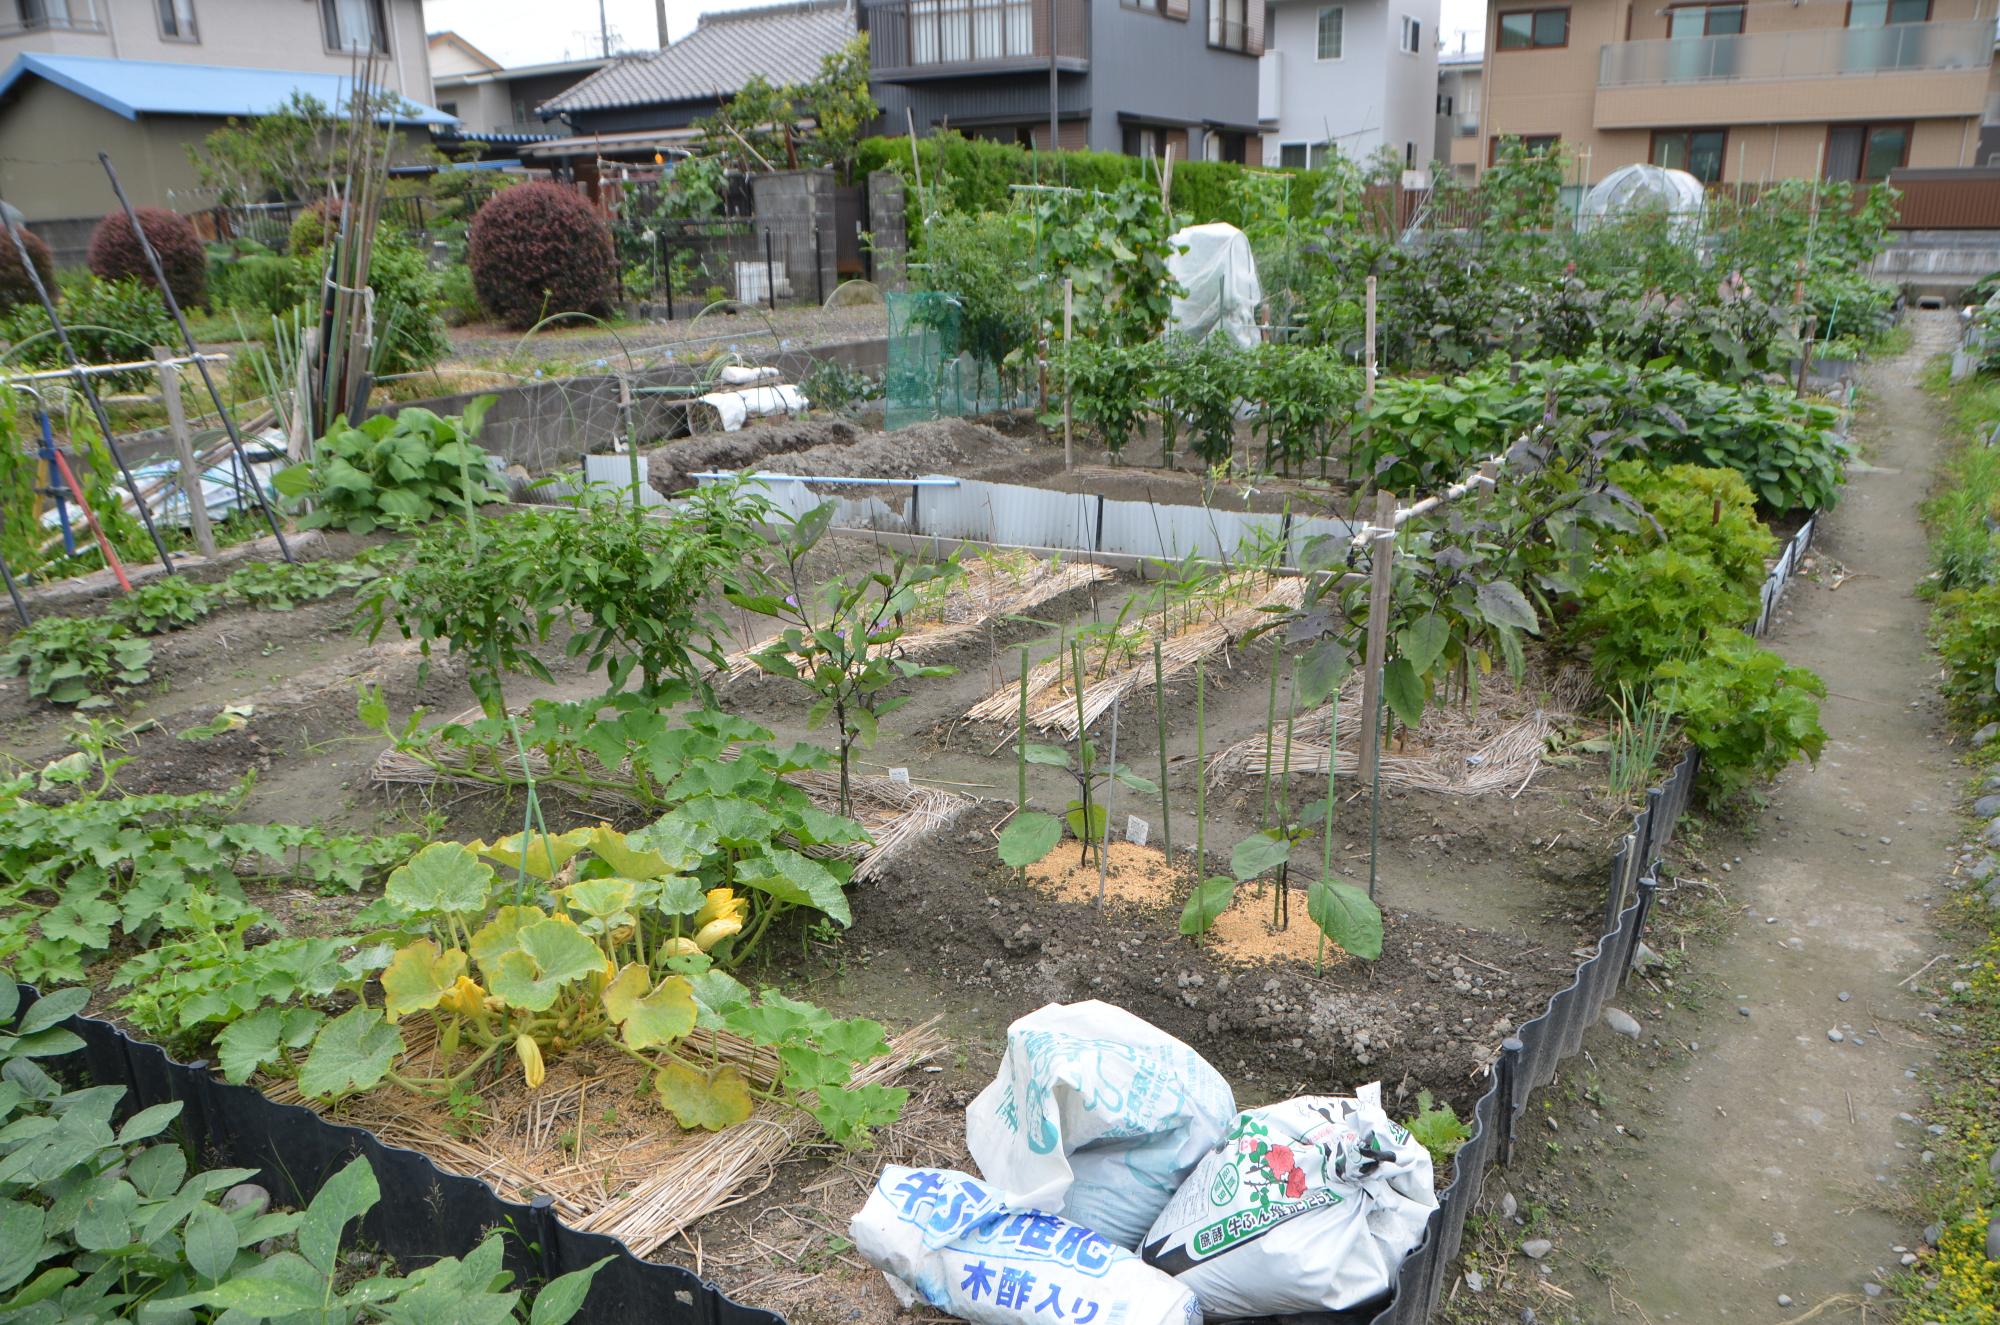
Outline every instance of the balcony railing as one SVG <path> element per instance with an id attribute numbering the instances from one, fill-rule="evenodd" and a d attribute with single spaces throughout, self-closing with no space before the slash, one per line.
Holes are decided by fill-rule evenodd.
<path id="1" fill-rule="evenodd" d="M 105 30 L 93 0 L 79 0 L 66 4 L 55 2 L 38 3 L 34 0 L 24 3 L 5 4 L 0 16 L 0 38 L 43 32 L 72 32 L 102 34 Z"/>
<path id="2" fill-rule="evenodd" d="M 1075 69 L 1087 62 L 1089 51 L 1089 18 L 1086 0 L 890 0 L 866 6 L 872 72 L 878 75 L 937 76 L 1046 67 L 1052 58 Z"/>
<path id="3" fill-rule="evenodd" d="M 1612 87 L 1714 81 L 1772 81 L 1907 72 L 1985 68 L 1991 63 L 1995 29 L 1992 21 L 1901 23 L 1871 28 L 1830 28 L 1632 41 L 1602 47 L 1599 87 Z"/>

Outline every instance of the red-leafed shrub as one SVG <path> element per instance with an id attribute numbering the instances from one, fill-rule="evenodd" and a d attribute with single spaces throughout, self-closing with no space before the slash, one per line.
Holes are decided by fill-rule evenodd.
<path id="1" fill-rule="evenodd" d="M 207 253 L 187 219 L 161 208 L 141 207 L 136 209 L 144 232 L 158 256 L 168 286 L 177 301 L 184 306 L 201 304 L 205 300 Z M 94 274 L 109 282 L 136 276 L 150 286 L 155 283 L 142 248 L 123 210 L 107 214 L 92 233 L 88 249 L 88 265 Z"/>
<path id="2" fill-rule="evenodd" d="M 548 316 L 564 312 L 607 313 L 614 268 L 614 246 L 609 228 L 585 200 L 563 185 L 539 181 L 508 188 L 490 198 L 473 219 L 468 233 L 468 258 L 478 298 L 488 312 L 511 327 L 526 328 Z"/>
<path id="3" fill-rule="evenodd" d="M 38 301 L 34 289 L 11 238 L 4 233 L 4 227 L 0 227 L 0 311 L 7 311 L 20 304 L 36 305 Z M 51 252 L 44 240 L 22 226 L 20 232 L 23 243 L 44 286 L 53 298 L 56 290 Z"/>

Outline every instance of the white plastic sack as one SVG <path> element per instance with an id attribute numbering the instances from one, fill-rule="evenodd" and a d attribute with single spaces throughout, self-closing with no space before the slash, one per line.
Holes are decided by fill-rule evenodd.
<path id="1" fill-rule="evenodd" d="M 1070 1005 L 1050 1004 L 1012 1023 L 998 1076 L 967 1109 L 967 1146 L 981 1173 L 1017 1208 L 1047 1211 L 1094 1229 L 1122 1247 L 1135 1249 L 1189 1171 L 1218 1143 L 1237 1110 L 1228 1082 L 1187 1045 L 1121 1008 L 1097 1000 Z"/>
<path id="2" fill-rule="evenodd" d="M 1262 298 L 1255 262 L 1248 239 L 1238 228 L 1222 222 L 1186 227 L 1171 236 L 1177 251 L 1165 260 L 1168 273 L 1187 293 L 1171 298 L 1169 329 L 1197 341 L 1219 332 L 1247 350 L 1261 341 L 1256 314 Z"/>
<path id="3" fill-rule="evenodd" d="M 1379 1084 L 1370 1084 L 1351 1097 L 1303 1097 L 1239 1114 L 1223 1143 L 1194 1170 L 1155 1223 L 1142 1249 L 1144 1258 L 1196 1293 L 1209 1320 L 1343 1309 L 1359 1306 L 1389 1289 L 1404 1257 L 1420 1243 L 1428 1216 L 1436 1207 L 1431 1159 L 1424 1147 L 1382 1110 Z"/>
<path id="4" fill-rule="evenodd" d="M 723 385 L 737 387 L 777 381 L 780 375 L 778 367 L 769 365 L 726 365 L 720 370 L 719 379 Z"/>
<path id="5" fill-rule="evenodd" d="M 989 1187 L 969 1175 L 952 1170 L 916 1169 L 886 1165 L 862 1210 L 851 1221 L 849 1235 L 862 1257 L 883 1272 L 906 1309 L 918 1302 L 982 1325 L 1201 1325 L 1201 1307 L 1191 1291 L 1094 1231 L 1045 1212 L 1012 1210 Z"/>
<path id="6" fill-rule="evenodd" d="M 699 397 L 701 402 L 714 408 L 724 431 L 739 431 L 748 417 L 780 414 L 791 415 L 805 412 L 809 403 L 796 386 L 786 384 L 775 386 L 759 386 L 741 390 L 710 393 Z"/>

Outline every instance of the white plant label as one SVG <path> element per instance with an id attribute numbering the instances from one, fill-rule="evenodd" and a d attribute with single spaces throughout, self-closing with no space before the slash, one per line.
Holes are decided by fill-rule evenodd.
<path id="1" fill-rule="evenodd" d="M 908 767 L 893 767 L 888 770 L 888 777 L 892 781 L 906 786 L 910 784 L 910 773 Z"/>
<path id="2" fill-rule="evenodd" d="M 1129 843 L 1138 846 L 1145 846 L 1148 839 L 1150 828 L 1149 822 L 1139 817 L 1128 815 L 1125 835 Z"/>

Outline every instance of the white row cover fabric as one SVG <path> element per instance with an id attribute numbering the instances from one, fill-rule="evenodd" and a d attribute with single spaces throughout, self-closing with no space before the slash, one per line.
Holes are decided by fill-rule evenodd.
<path id="1" fill-rule="evenodd" d="M 1256 313 L 1262 300 L 1261 288 L 1249 241 L 1239 229 L 1224 222 L 1185 227 L 1171 237 L 1177 251 L 1166 259 L 1169 274 L 1186 293 L 1171 299 L 1169 330 L 1198 341 L 1219 332 L 1246 350 L 1260 342 Z"/>

